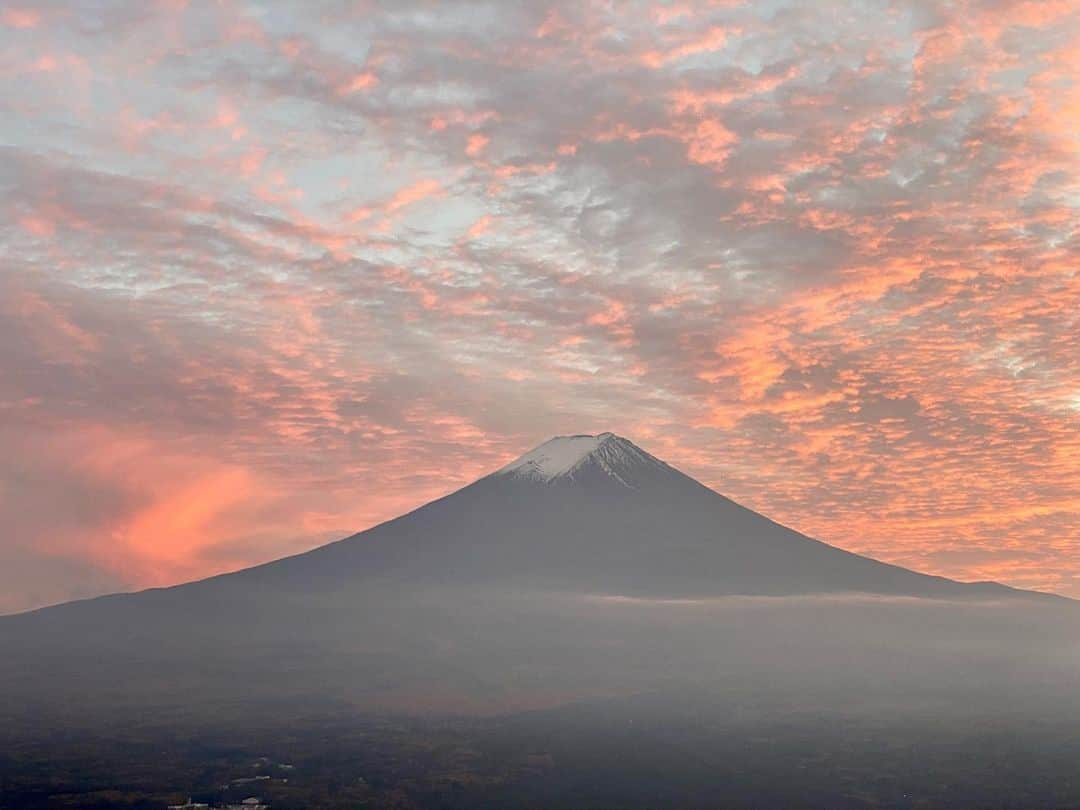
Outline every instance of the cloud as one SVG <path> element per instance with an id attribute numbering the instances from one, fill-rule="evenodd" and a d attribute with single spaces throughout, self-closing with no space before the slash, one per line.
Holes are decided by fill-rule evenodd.
<path id="1" fill-rule="evenodd" d="M 1073 3 L 987 2 L 884 4 L 631 3 L 457 4 L 396 3 L 357 10 L 337 4 L 136 4 L 118 0 L 78 11 L 58 2 L 4 10 L 0 27 L 5 147 L 0 152 L 0 234 L 8 259 L 0 279 L 0 395 L 6 423 L 27 434 L 7 457 L 53 459 L 37 480 L 53 500 L 75 510 L 50 546 L 47 508 L 4 553 L 35 571 L 11 606 L 55 598 L 88 566 L 102 589 L 171 581 L 255 562 L 350 531 L 447 491 L 554 432 L 617 429 L 742 502 L 833 544 L 958 578 L 991 578 L 1078 594 L 1078 355 L 1076 68 L 1080 23 Z M 109 445 L 133 448 L 140 475 L 91 461 Z M 83 517 L 82 486 L 109 493 L 107 516 Z M 72 485 L 50 436 L 84 475 Z M 162 523 L 161 550 L 140 539 Z"/>

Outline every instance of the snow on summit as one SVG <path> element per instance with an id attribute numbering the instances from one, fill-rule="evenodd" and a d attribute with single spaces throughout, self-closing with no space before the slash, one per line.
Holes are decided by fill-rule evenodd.
<path id="1" fill-rule="evenodd" d="M 598 448 L 602 441 L 614 436 L 610 432 L 594 436 L 588 435 L 561 436 L 550 439 L 499 470 L 501 474 L 523 474 L 547 480 L 567 474 Z"/>
<path id="2" fill-rule="evenodd" d="M 595 435 L 576 435 L 555 437 L 535 448 L 499 470 L 494 474 L 517 476 L 547 482 L 566 477 L 572 478 L 575 471 L 590 459 L 611 476 L 628 487 L 632 485 L 623 477 L 632 467 L 647 464 L 666 466 L 625 439 L 608 432 Z"/>

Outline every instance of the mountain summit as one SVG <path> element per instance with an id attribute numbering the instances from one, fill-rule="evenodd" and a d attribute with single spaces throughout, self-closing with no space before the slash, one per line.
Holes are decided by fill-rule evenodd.
<path id="1" fill-rule="evenodd" d="M 562 479 L 572 480 L 582 471 L 590 467 L 598 468 L 623 486 L 633 488 L 633 481 L 643 472 L 668 467 L 664 463 L 644 451 L 628 440 L 609 432 L 595 435 L 582 434 L 552 438 L 497 471 L 494 475 L 524 478 L 550 483 Z"/>

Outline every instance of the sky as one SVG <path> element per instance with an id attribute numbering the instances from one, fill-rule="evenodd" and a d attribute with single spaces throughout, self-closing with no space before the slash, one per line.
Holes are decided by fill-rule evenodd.
<path id="1" fill-rule="evenodd" d="M 1080 596 L 1080 8 L 1074 0 L 647 2 L 110 0 L 0 3 L 0 613 L 117 590 L 172 584 L 292 554 L 367 527 L 468 483 L 555 434 L 615 431 L 743 504 L 824 541 L 883 560 L 964 580 L 988 579 Z"/>

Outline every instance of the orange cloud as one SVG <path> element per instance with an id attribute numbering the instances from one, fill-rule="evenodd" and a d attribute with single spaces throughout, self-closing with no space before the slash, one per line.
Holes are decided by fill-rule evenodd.
<path id="1" fill-rule="evenodd" d="M 37 27 L 41 20 L 41 16 L 39 12 L 33 9 L 9 7 L 0 11 L 0 22 L 9 27 L 17 29 L 29 29 Z"/>
<path id="2" fill-rule="evenodd" d="M 723 26 L 713 26 L 699 35 L 666 50 L 650 50 L 642 54 L 641 61 L 650 67 L 656 68 L 661 67 L 671 62 L 680 60 L 700 53 L 720 50 L 727 40 L 728 32 Z"/>
<path id="3" fill-rule="evenodd" d="M 433 179 L 424 179 L 416 182 L 399 190 L 389 199 L 384 207 L 387 213 L 395 213 L 406 207 L 426 199 L 441 197 L 445 193 L 442 184 Z"/>
<path id="4" fill-rule="evenodd" d="M 736 136 L 717 120 L 702 120 L 690 134 L 687 140 L 687 155 L 690 160 L 696 163 L 717 167 L 723 165 L 737 140 Z"/>
<path id="5" fill-rule="evenodd" d="M 470 226 L 466 233 L 466 238 L 470 239 L 474 239 L 478 238 L 489 230 L 494 221 L 494 217 L 490 215 L 483 215 Z"/>
<path id="6" fill-rule="evenodd" d="M 362 91 L 366 91 L 376 86 L 379 82 L 378 76 L 370 71 L 366 71 L 357 74 L 338 87 L 338 95 L 347 95 Z"/>
<path id="7" fill-rule="evenodd" d="M 1 153 L 9 260 L 0 279 L 0 401 L 7 438 L 40 437 L 8 454 L 21 470 L 44 456 L 42 525 L 26 535 L 47 552 L 94 560 L 135 584 L 163 583 L 263 560 L 391 516 L 486 471 L 544 433 L 613 424 L 738 500 L 841 546 L 955 577 L 983 575 L 1080 594 L 1076 337 L 1078 46 L 1075 2 L 960 2 L 923 14 L 841 14 L 830 27 L 797 10 L 764 16 L 745 3 L 677 1 L 629 15 L 610 3 L 565 4 L 522 14 L 490 3 L 490 40 L 464 36 L 441 15 L 419 15 L 406 26 L 376 8 L 334 22 L 370 51 L 361 69 L 313 27 L 279 35 L 234 4 L 155 5 L 127 20 L 122 38 L 93 37 L 27 5 L 0 10 L 12 49 L 0 72 L 19 123 Z M 50 534 L 51 509 L 85 502 L 109 507 L 74 521 Z M 432 199 L 440 216 L 419 216 Z"/>
<path id="8" fill-rule="evenodd" d="M 466 154 L 471 157 L 476 157 L 483 152 L 490 141 L 488 137 L 480 133 L 475 133 L 469 136 L 466 148 Z"/>

